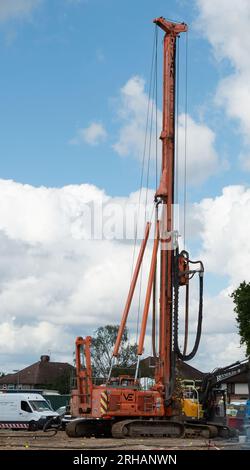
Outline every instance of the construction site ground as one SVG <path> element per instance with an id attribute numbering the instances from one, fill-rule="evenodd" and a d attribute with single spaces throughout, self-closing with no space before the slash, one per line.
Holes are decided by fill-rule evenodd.
<path id="1" fill-rule="evenodd" d="M 104 438 L 69 438 L 64 431 L 60 431 L 56 434 L 52 431 L 46 433 L 38 431 L 37 432 L 0 430 L 0 450 L 147 450 L 215 450 L 244 450 L 249 449 L 249 444 L 245 444 L 239 443 L 238 439 L 231 440 L 213 439 L 210 440 L 201 438 L 191 439 L 161 438 L 140 438 L 136 439 L 128 438 L 124 439 Z"/>

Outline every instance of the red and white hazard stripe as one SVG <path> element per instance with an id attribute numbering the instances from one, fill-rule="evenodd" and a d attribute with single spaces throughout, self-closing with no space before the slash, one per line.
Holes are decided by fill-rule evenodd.
<path id="1" fill-rule="evenodd" d="M 0 429 L 27 429 L 29 428 L 29 424 L 25 423 L 0 423 Z"/>

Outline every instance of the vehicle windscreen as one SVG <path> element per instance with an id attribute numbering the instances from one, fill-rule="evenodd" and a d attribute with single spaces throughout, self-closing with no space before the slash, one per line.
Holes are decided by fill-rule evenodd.
<path id="1" fill-rule="evenodd" d="M 44 400 L 31 400 L 29 402 L 33 410 L 36 411 L 42 412 L 43 411 L 51 411 L 51 409 L 48 403 Z"/>

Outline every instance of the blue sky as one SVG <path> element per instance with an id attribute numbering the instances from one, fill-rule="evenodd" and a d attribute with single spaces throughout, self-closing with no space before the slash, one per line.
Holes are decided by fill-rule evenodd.
<path id="1" fill-rule="evenodd" d="M 189 39 L 189 81 L 188 110 L 192 117 L 199 118 L 199 114 L 216 132 L 216 149 L 230 159 L 235 182 L 244 182 L 244 176 L 235 168 L 233 156 L 237 151 L 239 137 L 234 132 L 230 123 L 220 125 L 221 111 L 211 106 L 215 89 L 220 76 L 228 65 L 215 63 L 209 43 L 199 34 L 194 25 L 197 13 L 194 2 L 176 1 L 139 1 L 95 0 L 87 1 L 43 0 L 30 14 L 29 18 L 11 18 L 1 25 L 0 59 L 1 63 L 0 90 L 1 96 L 0 133 L 1 176 L 32 185 L 60 186 L 73 183 L 89 182 L 104 188 L 110 195 L 125 195 L 138 187 L 140 164 L 133 157 L 121 158 L 112 148 L 119 126 L 115 110 L 119 91 L 131 76 L 138 75 L 145 79 L 147 90 L 154 30 L 152 19 L 161 14 L 179 21 L 185 20 L 190 26 Z M 84 144 L 73 146 L 69 144 L 77 129 L 86 127 L 93 121 L 103 122 L 108 133 L 108 137 L 101 147 Z M 202 187 L 194 190 L 195 197 L 217 194 L 221 185 L 232 181 L 232 172 L 222 172 Z"/>
<path id="2" fill-rule="evenodd" d="M 184 21 L 189 25 L 188 44 L 188 201 L 191 205 L 187 221 L 190 247 L 195 256 L 201 256 L 205 263 L 206 274 L 204 331 L 200 355 L 195 364 L 205 370 L 231 362 L 242 355 L 236 330 L 233 306 L 228 294 L 244 279 L 249 280 L 250 249 L 248 244 L 250 200 L 249 176 L 250 166 L 250 62 L 247 57 L 250 38 L 250 4 L 242 0 L 233 5 L 227 0 L 19 0 L 0 0 L 0 267 L 0 354 L 7 370 L 16 369 L 52 349 L 56 359 L 70 360 L 74 338 L 81 328 L 90 333 L 100 322 L 118 322 L 128 286 L 124 280 L 129 279 L 131 254 L 129 244 L 104 240 L 99 244 L 84 241 L 84 204 L 104 198 L 121 205 L 135 201 L 139 186 L 151 58 L 154 34 L 153 18 L 161 15 L 176 21 Z M 183 174 L 185 46 L 185 34 L 180 38 L 180 186 Z M 161 106 L 161 31 L 159 31 L 158 57 L 159 63 L 159 115 Z M 15 349 L 16 341 L 21 338 L 19 358 Z M 34 346 L 32 354 L 26 336 L 30 336 Z M 149 185 L 153 188 L 154 176 L 151 172 Z M 195 313 L 191 324 L 196 325 Z"/>

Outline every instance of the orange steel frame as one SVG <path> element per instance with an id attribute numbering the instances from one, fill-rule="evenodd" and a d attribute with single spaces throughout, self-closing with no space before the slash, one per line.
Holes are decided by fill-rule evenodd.
<path id="1" fill-rule="evenodd" d="M 79 403 L 82 412 L 87 412 L 91 411 L 92 403 L 92 392 L 93 388 L 92 377 L 91 356 L 90 352 L 91 342 L 91 337 L 89 336 L 83 339 L 82 337 L 77 337 L 76 342 L 76 353 L 75 357 L 76 363 L 76 374 L 78 397 Z M 81 358 L 81 353 L 85 360 L 85 367 L 83 367 L 83 362 Z"/>

